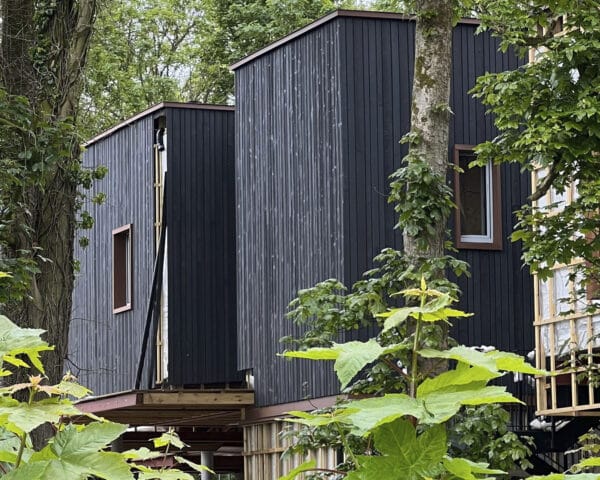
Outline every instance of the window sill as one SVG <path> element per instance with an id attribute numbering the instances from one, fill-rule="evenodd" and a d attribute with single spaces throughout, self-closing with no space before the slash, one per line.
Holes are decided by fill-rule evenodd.
<path id="1" fill-rule="evenodd" d="M 132 310 L 132 306 L 130 302 L 129 304 L 115 308 L 113 310 L 113 314 L 117 314 L 122 313 L 127 311 Z"/>

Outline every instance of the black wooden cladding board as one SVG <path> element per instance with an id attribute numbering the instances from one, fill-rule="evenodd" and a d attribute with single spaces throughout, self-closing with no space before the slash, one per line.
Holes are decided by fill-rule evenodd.
<path id="1" fill-rule="evenodd" d="M 405 20 L 338 17 L 236 69 L 236 175 L 238 282 L 238 367 L 254 371 L 258 405 L 268 405 L 337 393 L 338 387 L 330 365 L 298 361 L 291 364 L 275 356 L 280 350 L 279 337 L 300 332 L 285 318 L 286 306 L 300 288 L 306 288 L 323 279 L 337 277 L 349 285 L 373 265 L 371 260 L 383 247 L 401 248 L 401 236 L 393 227 L 396 216 L 387 201 L 388 177 L 398 166 L 407 149 L 398 143 L 409 127 L 411 82 L 414 57 L 414 24 Z M 520 266 L 520 248 L 505 241 L 502 252 L 464 251 L 459 255 L 472 264 L 472 279 L 460 282 L 464 293 L 460 306 L 477 314 L 456 329 L 460 341 L 471 344 L 489 343 L 521 352 L 531 348 L 532 290 L 530 277 Z M 454 32 L 451 144 L 476 144 L 495 135 L 490 117 L 485 116 L 483 107 L 466 93 L 472 87 L 478 74 L 518 67 L 519 61 L 511 54 L 497 53 L 498 42 L 486 34 L 474 36 L 476 25 L 460 24 Z M 528 190 L 527 178 L 514 167 L 503 167 L 503 236 L 510 234 L 512 211 L 525 200 Z M 368 329 L 358 336 L 372 335 L 376 329 Z"/>
<path id="2" fill-rule="evenodd" d="M 131 389 L 134 385 L 146 315 L 146 305 L 152 279 L 154 247 L 153 213 L 154 209 L 152 144 L 153 140 L 153 118 L 149 116 L 88 147 L 83 159 L 84 167 L 103 165 L 108 168 L 108 173 L 103 180 L 95 182 L 88 194 L 89 198 L 100 192 L 106 193 L 106 202 L 100 206 L 85 202 L 96 223 L 92 229 L 77 232 L 77 237 L 89 237 L 89 246 L 81 249 L 76 239 L 75 257 L 81 268 L 76 275 L 69 340 L 68 368 L 78 375 L 80 382 L 98 395 Z M 112 229 L 132 223 L 133 248 L 133 309 L 116 315 L 112 314 Z"/>

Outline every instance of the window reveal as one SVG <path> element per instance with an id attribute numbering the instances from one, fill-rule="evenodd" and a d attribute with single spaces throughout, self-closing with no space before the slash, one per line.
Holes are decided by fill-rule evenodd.
<path id="1" fill-rule="evenodd" d="M 502 248 L 501 233 L 500 184 L 499 169 L 489 163 L 484 166 L 469 168 L 470 163 L 477 159 L 472 146 L 457 145 L 455 148 L 454 163 L 462 170 L 455 173 L 455 200 L 457 207 L 455 218 L 456 244 L 458 248 L 469 249 L 484 249 L 497 250 Z"/>
<path id="2" fill-rule="evenodd" d="M 113 313 L 120 313 L 132 309 L 132 303 L 133 289 L 132 281 L 133 259 L 132 236 L 132 224 L 127 224 L 112 231 L 113 247 Z"/>

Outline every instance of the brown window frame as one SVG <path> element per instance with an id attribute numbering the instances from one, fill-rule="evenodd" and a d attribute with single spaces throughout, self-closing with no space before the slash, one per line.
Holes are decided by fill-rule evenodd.
<path id="1" fill-rule="evenodd" d="M 491 197 L 492 203 L 491 214 L 491 236 L 492 240 L 488 242 L 464 240 L 461 234 L 461 221 L 460 174 L 459 169 L 461 152 L 467 152 L 474 153 L 475 145 L 457 144 L 454 147 L 453 161 L 455 166 L 454 183 L 454 195 L 456 207 L 455 212 L 455 247 L 461 249 L 490 250 L 502 250 L 503 246 L 502 237 L 502 226 L 501 185 L 501 178 L 500 169 L 498 165 L 491 166 Z"/>
<path id="2" fill-rule="evenodd" d="M 127 224 L 112 230 L 112 270 L 113 314 L 121 313 L 127 311 L 132 310 L 133 306 L 133 224 Z"/>

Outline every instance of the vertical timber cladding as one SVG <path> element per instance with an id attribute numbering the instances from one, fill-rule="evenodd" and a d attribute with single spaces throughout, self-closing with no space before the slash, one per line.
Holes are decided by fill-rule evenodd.
<path id="1" fill-rule="evenodd" d="M 509 238 L 516 221 L 515 211 L 528 201 L 531 190 L 529 175 L 519 171 L 519 165 L 501 165 L 502 250 L 459 250 L 459 257 L 470 264 L 471 279 L 463 278 L 458 282 L 461 289 L 460 308 L 475 314 L 473 318 L 457 321 L 452 333 L 460 342 L 470 345 L 492 345 L 501 349 L 525 355 L 534 348 L 533 330 L 529 327 L 533 317 L 533 281 L 528 269 L 523 267 L 521 259 L 521 243 L 512 243 Z M 455 30 L 453 41 L 453 77 L 451 107 L 454 114 L 451 118 L 451 150 L 454 144 L 476 145 L 493 138 L 498 134 L 491 115 L 486 115 L 483 105 L 467 93 L 474 86 L 476 78 L 486 73 L 516 69 L 526 62 L 509 50 L 506 54 L 499 52 L 499 40 L 488 34 L 475 35 L 476 25 L 460 24 Z"/>
<path id="2" fill-rule="evenodd" d="M 271 480 L 287 474 L 307 460 L 315 460 L 319 468 L 334 469 L 339 464 L 338 451 L 332 448 L 321 448 L 311 452 L 307 456 L 296 454 L 283 455 L 286 449 L 292 445 L 292 439 L 289 435 L 284 438 L 283 434 L 293 430 L 298 430 L 302 427 L 298 424 L 285 423 L 279 420 L 244 426 L 244 475 L 247 480 Z"/>
<path id="3" fill-rule="evenodd" d="M 106 195 L 105 203 L 99 206 L 89 201 L 86 205 L 94 219 L 94 227 L 89 230 L 78 230 L 75 242 L 75 259 L 79 262 L 80 270 L 76 275 L 69 340 L 69 355 L 66 367 L 79 377 L 80 381 L 98 395 L 131 389 L 134 384 L 146 314 L 147 295 L 150 289 L 153 264 L 153 168 L 152 164 L 153 120 L 150 114 L 88 145 L 83 157 L 84 167 L 107 166 L 108 172 L 104 179 L 94 182 L 92 189 L 87 193 L 89 199 L 101 192 Z M 112 309 L 112 230 L 126 224 L 133 224 L 133 309 L 114 315 Z M 89 238 L 89 247 L 81 248 L 78 242 L 81 237 Z"/>
<path id="4" fill-rule="evenodd" d="M 236 65 L 236 159 L 239 369 L 254 369 L 257 405 L 268 405 L 333 394 L 337 391 L 337 380 L 330 374 L 332 365 L 295 361 L 291 364 L 274 356 L 282 349 L 278 342 L 281 336 L 300 333 L 285 317 L 286 306 L 298 291 L 326 278 L 337 277 L 349 285 L 372 266 L 372 258 L 384 247 L 402 248 L 400 233 L 394 230 L 395 214 L 387 203 L 388 177 L 398 166 L 407 148 L 398 142 L 409 129 L 414 43 L 414 24 L 400 16 L 353 12 L 340 12 L 310 29 Z M 470 344 L 492 344 L 524 354 L 534 347 L 530 325 L 533 312 L 531 278 L 520 266 L 520 249 L 505 239 L 501 252 L 464 251 L 459 254 L 471 264 L 473 277 L 460 283 L 464 295 L 460 306 L 476 315 L 456 330 L 459 341 Z M 498 43 L 487 34 L 475 35 L 476 25 L 468 22 L 459 24 L 454 32 L 451 147 L 455 144 L 475 144 L 494 137 L 496 131 L 481 105 L 466 94 L 480 74 L 517 67 L 523 63 L 511 55 L 497 52 Z M 513 167 L 503 167 L 502 215 L 504 236 L 508 236 L 513 226 L 513 212 L 524 203 L 529 192 L 528 178 Z M 374 333 L 363 331 L 359 337 Z"/>
<path id="5" fill-rule="evenodd" d="M 236 332 L 234 142 L 234 115 L 232 107 L 197 106 L 197 108 L 166 108 L 167 130 L 168 183 L 166 209 L 167 215 L 169 306 L 169 351 L 168 380 L 171 385 L 189 385 L 238 381 L 242 377 L 237 371 Z"/>
<path id="6" fill-rule="evenodd" d="M 290 362 L 275 355 L 284 349 L 279 341 L 282 336 L 301 334 L 285 316 L 288 304 L 299 290 L 331 277 L 343 279 L 344 267 L 343 246 L 344 212 L 342 173 L 340 62 L 339 53 L 339 22 L 332 22 L 245 65 L 236 71 L 236 173 L 238 288 L 238 337 L 240 369 L 254 369 L 256 405 L 272 405 L 309 397 L 319 397 L 337 393 L 338 386 L 330 365 L 306 361 Z"/>

